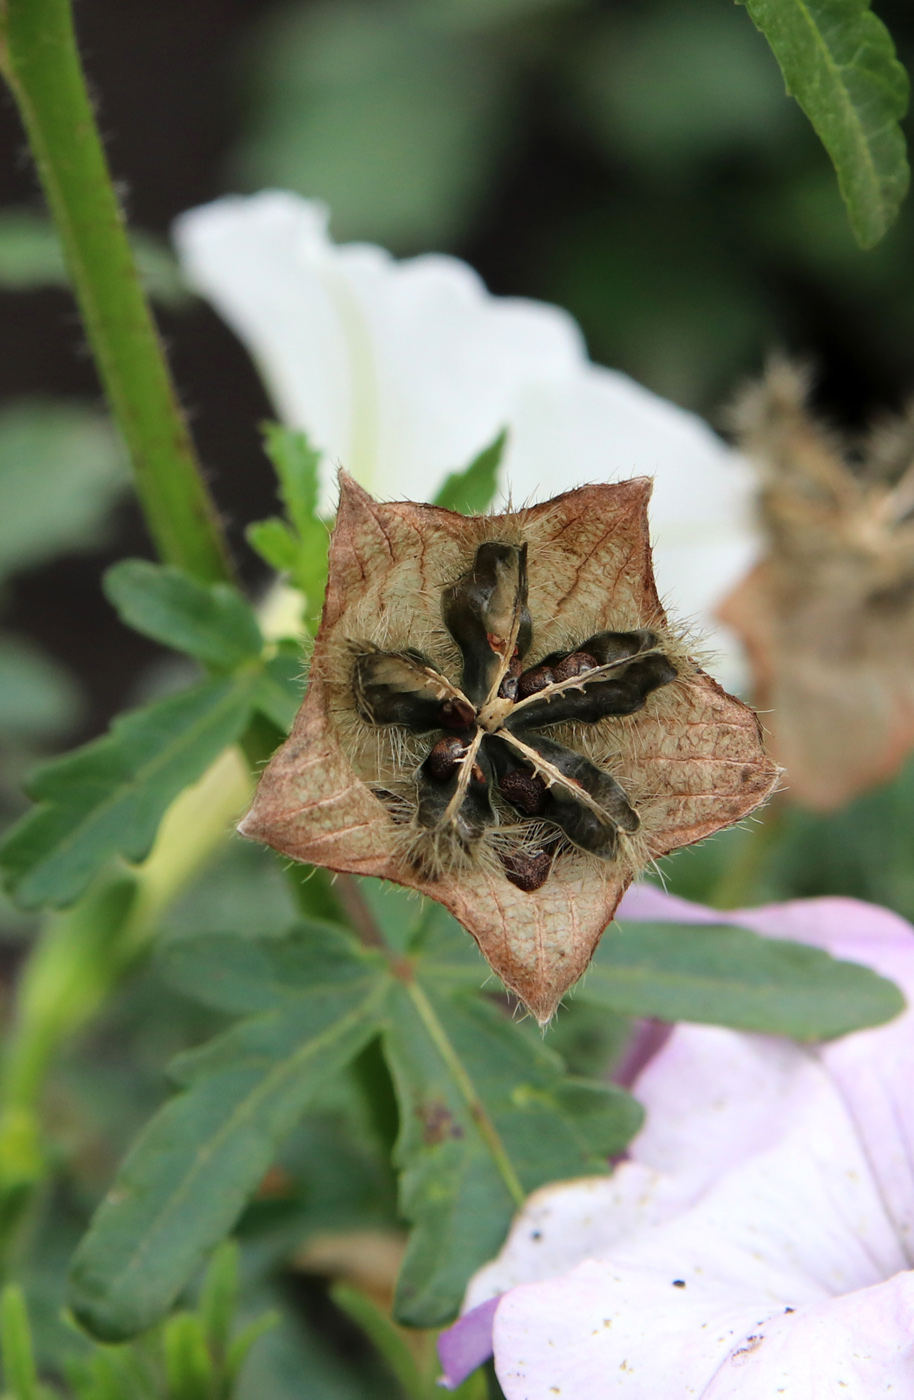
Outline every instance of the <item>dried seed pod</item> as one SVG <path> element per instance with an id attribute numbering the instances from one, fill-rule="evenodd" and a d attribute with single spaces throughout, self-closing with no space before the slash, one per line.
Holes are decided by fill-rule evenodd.
<path id="1" fill-rule="evenodd" d="M 545 790 L 542 817 L 558 826 L 572 843 L 593 854 L 609 859 L 617 852 L 617 830 L 633 833 L 639 829 L 640 820 L 621 785 L 608 773 L 585 757 L 541 735 L 524 732 L 513 743 L 509 736 L 488 738 L 487 745 L 502 786 L 501 772 L 509 773 L 520 765 L 540 778 Z"/>
<path id="2" fill-rule="evenodd" d="M 454 584 L 444 589 L 442 596 L 442 613 L 446 627 L 460 648 L 463 656 L 462 690 L 474 704 L 480 705 L 487 699 L 499 677 L 513 660 L 515 649 L 521 658 L 528 648 L 532 635 L 532 624 L 527 605 L 526 547 L 488 541 L 477 549 L 473 568 Z"/>
<path id="3" fill-rule="evenodd" d="M 431 753 L 422 765 L 417 776 L 419 798 L 416 821 L 422 827 L 438 831 L 445 837 L 454 837 L 467 848 L 495 823 L 495 814 L 491 804 L 489 784 L 489 760 L 480 750 L 471 760 L 468 749 L 449 775 L 435 776 L 433 768 L 440 770 L 440 764 L 432 762 Z"/>
<path id="4" fill-rule="evenodd" d="M 622 665 L 607 678 L 598 676 L 590 682 L 582 675 L 580 686 L 556 691 L 553 695 L 545 692 L 534 703 L 528 703 L 507 718 L 508 728 L 536 728 L 567 722 L 594 723 L 608 717 L 632 714 L 641 709 L 652 692 L 674 680 L 677 674 L 676 668 L 665 656 L 655 653 Z"/>
<path id="5" fill-rule="evenodd" d="M 440 900 L 472 932 L 496 971 L 543 1023 L 586 964 L 626 885 L 644 861 L 707 835 L 759 806 L 777 774 L 761 750 L 758 720 L 689 661 L 679 638 L 667 628 L 651 574 L 646 522 L 648 482 L 585 487 L 502 519 L 470 519 L 429 505 L 377 503 L 343 474 L 339 512 L 331 544 L 329 584 L 306 698 L 290 738 L 271 762 L 242 830 L 294 858 L 339 870 L 390 878 Z M 536 624 L 561 652 L 537 660 L 550 668 L 581 652 L 612 668 L 614 680 L 654 652 L 673 656 L 680 676 L 662 704 L 650 703 L 622 725 L 599 724 L 587 742 L 591 763 L 532 731 L 527 710 L 546 710 L 541 693 L 527 700 L 492 693 L 522 665 L 530 640 L 521 539 L 536 557 Z M 546 784 L 546 812 L 528 817 L 521 808 L 500 830 L 489 797 L 498 746 L 509 752 L 498 772 L 521 768 Z M 422 658 L 408 650 L 417 644 L 432 657 L 441 709 L 426 748 L 437 753 L 416 773 L 414 739 L 379 732 L 376 725 L 426 726 L 431 718 Z M 439 649 L 442 607 L 449 602 L 451 634 L 467 643 L 464 663 L 477 691 L 461 691 L 449 669 L 453 652 Z M 626 785 L 652 795 L 637 842 L 621 837 L 639 821 L 609 769 Z M 429 578 L 450 579 L 453 558 L 477 559 L 478 570 L 440 595 L 428 589 Z M 656 619 L 657 632 L 596 632 L 611 619 Z M 392 675 L 353 659 L 384 648 L 399 660 Z M 581 697 L 609 673 L 556 683 Z M 507 614 L 498 590 L 499 570 L 515 580 Z M 574 843 L 611 861 L 602 871 L 572 848 Z M 372 617 L 378 620 L 370 642 L 358 643 Z M 467 744 L 465 757 L 454 763 L 457 750 L 441 740 Z"/>
<path id="6" fill-rule="evenodd" d="M 505 698 L 513 701 L 518 698 L 519 690 L 519 680 L 522 669 L 522 662 L 520 657 L 519 648 L 515 646 L 513 655 L 506 674 L 500 685 L 497 693 L 499 698 Z"/>
<path id="7" fill-rule="evenodd" d="M 439 674 L 421 654 L 412 650 L 390 653 L 366 648 L 357 650 L 353 670 L 353 691 L 360 715 L 370 723 L 381 725 L 401 724 L 418 733 L 443 727 L 465 729 L 475 713 L 457 690 Z"/>

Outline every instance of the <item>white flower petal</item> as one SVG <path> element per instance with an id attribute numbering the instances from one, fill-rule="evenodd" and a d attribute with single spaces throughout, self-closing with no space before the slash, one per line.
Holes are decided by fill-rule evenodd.
<path id="1" fill-rule="evenodd" d="M 375 494 L 389 498 L 433 499 L 448 472 L 465 467 L 506 426 L 510 433 L 501 486 L 517 501 L 547 497 L 578 484 L 647 474 L 656 478 L 652 522 L 659 590 L 682 619 L 699 624 L 712 646 L 725 650 L 723 678 L 735 684 L 738 650 L 713 620 L 714 607 L 750 566 L 755 548 L 747 510 L 754 486 L 747 466 L 700 419 L 653 395 L 623 375 L 590 364 L 578 326 L 562 309 L 529 300 L 491 297 L 474 271 L 454 257 L 428 256 L 397 262 L 380 248 L 355 244 L 337 247 L 328 238 L 324 206 L 273 191 L 250 198 L 228 198 L 187 213 L 174 226 L 187 278 L 217 307 L 255 357 L 281 417 L 308 433 L 326 455 L 323 506 L 333 503 L 333 467 L 341 463 Z"/>

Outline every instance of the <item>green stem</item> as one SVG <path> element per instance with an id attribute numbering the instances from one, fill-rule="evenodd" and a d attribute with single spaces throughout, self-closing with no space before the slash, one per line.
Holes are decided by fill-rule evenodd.
<path id="1" fill-rule="evenodd" d="M 226 579 L 232 573 L 220 524 L 200 470 L 152 316 L 138 277 L 85 82 L 74 32 L 69 0 L 0 0 L 0 68 L 17 102 L 58 232 L 99 373 L 131 457 L 139 496 L 153 540 L 161 558 L 207 581 Z"/>

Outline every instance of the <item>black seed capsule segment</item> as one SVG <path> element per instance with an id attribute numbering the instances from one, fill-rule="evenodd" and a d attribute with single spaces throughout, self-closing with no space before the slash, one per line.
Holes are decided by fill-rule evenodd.
<path id="1" fill-rule="evenodd" d="M 561 691 L 551 696 L 547 694 L 507 718 L 508 727 L 514 729 L 517 725 L 538 728 L 566 722 L 595 723 L 607 717 L 629 715 L 641 709 L 651 693 L 674 680 L 677 674 L 676 668 L 665 656 L 655 653 L 622 665 L 607 678 L 596 678 L 588 683 L 585 674 L 580 676 L 580 686 Z"/>
<path id="2" fill-rule="evenodd" d="M 531 643 L 532 625 L 527 605 L 526 545 L 520 547 L 498 542 L 486 542 L 477 551 L 473 568 L 454 584 L 444 588 L 442 596 L 442 611 L 445 624 L 461 651 L 463 659 L 462 690 L 477 707 L 485 701 L 504 666 L 509 646 L 522 658 Z"/>
<path id="3" fill-rule="evenodd" d="M 449 808 L 458 791 L 466 757 L 456 762 L 449 773 L 444 771 L 443 754 L 437 743 L 420 768 L 417 778 L 419 800 L 417 814 L 418 825 L 431 829 L 447 827 L 467 847 L 481 837 L 487 828 L 495 824 L 495 816 L 490 797 L 490 765 L 487 757 L 480 749 L 472 761 L 465 792 L 459 805 L 449 815 Z M 448 738 L 441 743 L 454 743 L 456 739 Z"/>
<path id="4" fill-rule="evenodd" d="M 454 690 L 421 653 L 410 651 L 388 653 L 376 650 L 366 650 L 356 655 L 353 670 L 353 689 L 359 712 L 364 720 L 377 725 L 401 724 L 418 733 L 440 728 L 464 729 L 471 723 L 475 713 L 467 703 L 454 695 Z"/>
<path id="5" fill-rule="evenodd" d="M 588 852 L 610 860 L 617 852 L 619 829 L 631 834 L 639 829 L 640 820 L 621 785 L 604 770 L 586 758 L 543 736 L 524 732 L 517 737 L 545 763 L 537 776 L 544 782 L 545 796 L 541 817 L 559 827 L 573 844 Z M 534 774 L 534 761 L 526 758 L 506 739 L 490 738 L 487 742 L 502 786 L 504 774 L 521 765 Z"/>

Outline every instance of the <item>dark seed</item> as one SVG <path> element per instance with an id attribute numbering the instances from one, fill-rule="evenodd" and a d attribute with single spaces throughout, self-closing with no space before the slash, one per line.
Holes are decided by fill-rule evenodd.
<path id="1" fill-rule="evenodd" d="M 464 701 L 456 699 L 450 699 L 441 704 L 438 714 L 440 726 L 447 729 L 464 730 L 471 726 L 475 716 L 475 711 L 472 706 Z"/>
<path id="2" fill-rule="evenodd" d="M 509 770 L 499 777 L 499 789 L 505 798 L 527 815 L 532 817 L 541 815 L 545 811 L 547 799 L 547 789 L 542 779 L 531 771 L 521 768 L 515 768 Z"/>
<path id="3" fill-rule="evenodd" d="M 542 887 L 548 879 L 552 869 L 553 853 L 548 851 L 539 851 L 532 854 L 521 853 L 505 854 L 501 857 L 507 879 L 524 892 L 532 892 Z"/>
<path id="4" fill-rule="evenodd" d="M 585 651 L 581 650 L 571 653 L 553 667 L 556 682 L 563 682 L 597 668 L 599 664 L 593 656 Z"/>
<path id="5" fill-rule="evenodd" d="M 455 736 L 450 736 L 441 739 L 433 746 L 425 762 L 425 770 L 431 778 L 440 781 L 452 777 L 467 751 L 466 743 Z"/>
<path id="6" fill-rule="evenodd" d="M 541 664 L 523 673 L 519 679 L 518 688 L 518 698 L 526 698 L 554 684 L 556 679 L 555 672 L 548 666 Z"/>

